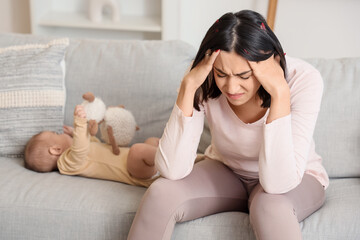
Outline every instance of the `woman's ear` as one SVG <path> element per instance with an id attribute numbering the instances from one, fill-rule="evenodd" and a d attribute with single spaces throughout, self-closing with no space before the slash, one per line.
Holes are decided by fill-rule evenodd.
<path id="1" fill-rule="evenodd" d="M 50 147 L 49 148 L 49 152 L 51 155 L 60 156 L 62 153 L 62 148 L 58 145 L 54 145 Z"/>

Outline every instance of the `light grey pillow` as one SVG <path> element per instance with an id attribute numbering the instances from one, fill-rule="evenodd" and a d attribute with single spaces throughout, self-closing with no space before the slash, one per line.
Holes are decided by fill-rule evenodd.
<path id="1" fill-rule="evenodd" d="M 64 57 L 66 49 L 69 44 L 69 39 L 55 39 L 45 44 L 40 44 L 18 45 L 4 48 L 0 48 L 0 152 L 0 156 L 14 157 L 18 157 L 22 156 L 24 148 L 28 140 L 34 135 L 42 131 L 47 130 L 62 132 L 64 109 L 66 94 L 64 82 L 65 74 L 65 68 Z"/>

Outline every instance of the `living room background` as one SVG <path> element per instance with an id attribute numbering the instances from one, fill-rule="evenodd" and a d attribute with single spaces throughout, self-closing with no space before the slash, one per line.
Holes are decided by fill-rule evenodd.
<path id="1" fill-rule="evenodd" d="M 360 1 L 356 0 L 346 0 L 342 1 L 334 0 L 305 0 L 301 1 L 291 0 L 278 0 L 277 13 L 275 23 L 275 32 L 281 41 L 285 51 L 289 55 L 303 58 L 322 57 L 326 58 L 349 57 L 359 56 L 360 52 L 360 30 L 357 23 L 357 16 L 360 9 Z M 185 41 L 196 47 L 199 45 L 201 40 L 212 21 L 214 21 L 224 13 L 230 11 L 234 12 L 243 9 L 251 9 L 259 12 L 266 17 L 268 0 L 195 0 L 155 0 L 155 2 L 163 3 L 168 2 L 167 6 L 160 9 L 165 12 L 166 19 L 162 19 L 162 24 L 163 28 L 167 28 L 170 32 L 165 39 L 180 39 Z M 31 33 L 31 29 L 30 0 L 0 0 L 0 14 L 3 18 L 0 22 L 0 32 Z M 121 6 L 125 4 L 141 4 L 141 0 L 132 1 L 126 0 L 118 0 Z"/>

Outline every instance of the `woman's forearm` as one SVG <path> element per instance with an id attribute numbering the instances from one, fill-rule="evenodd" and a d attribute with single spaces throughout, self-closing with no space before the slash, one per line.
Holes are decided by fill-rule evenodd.
<path id="1" fill-rule="evenodd" d="M 193 107 L 194 97 L 197 87 L 192 84 L 191 83 L 190 79 L 186 78 L 184 78 L 181 84 L 176 103 L 177 105 L 182 111 L 185 117 L 189 117 L 192 116 L 193 112 Z"/>
<path id="2" fill-rule="evenodd" d="M 274 92 L 271 96 L 271 104 L 268 117 L 266 123 L 270 123 L 275 120 L 283 117 L 289 115 L 291 110 L 290 107 L 290 91 L 288 87 L 289 86 L 287 86 L 282 89 L 279 89 L 275 94 Z"/>

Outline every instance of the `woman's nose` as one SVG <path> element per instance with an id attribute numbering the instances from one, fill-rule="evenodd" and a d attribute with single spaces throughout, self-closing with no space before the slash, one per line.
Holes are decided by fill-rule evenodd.
<path id="1" fill-rule="evenodd" d="M 229 76 L 228 78 L 227 85 L 227 89 L 228 93 L 229 93 L 233 94 L 238 92 L 239 91 L 241 87 L 237 79 L 233 76 Z"/>

